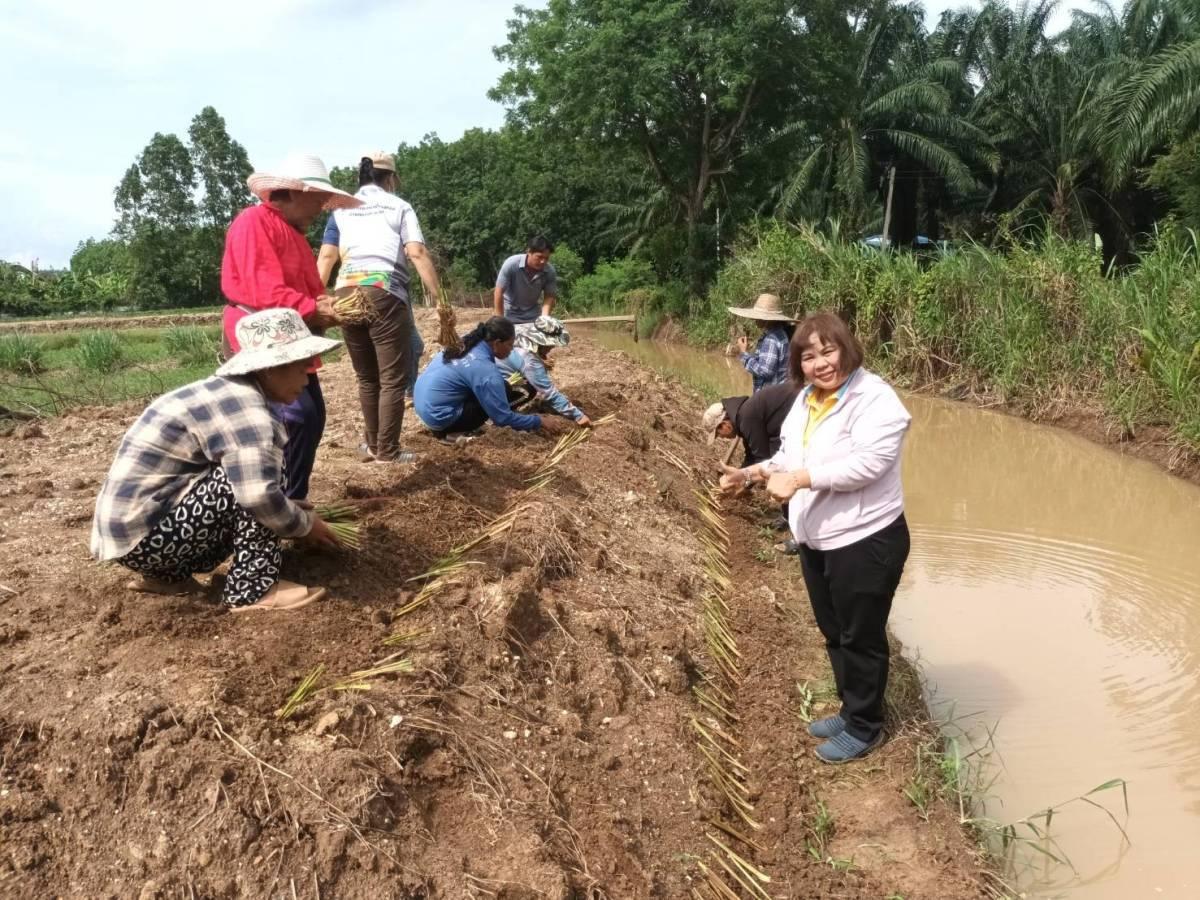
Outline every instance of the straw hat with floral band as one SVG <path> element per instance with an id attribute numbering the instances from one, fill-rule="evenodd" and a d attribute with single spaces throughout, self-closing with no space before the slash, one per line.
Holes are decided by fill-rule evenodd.
<path id="1" fill-rule="evenodd" d="M 570 335 L 562 321 L 551 316 L 541 315 L 533 323 L 516 324 L 516 330 L 515 346 L 521 349 L 532 350 L 542 347 L 552 348 L 568 345 L 570 340 Z"/>
<path id="2" fill-rule="evenodd" d="M 325 193 L 328 197 L 323 208 L 327 210 L 350 208 L 360 206 L 362 201 L 350 194 L 335 187 L 330 180 L 328 169 L 320 158 L 313 155 L 291 154 L 272 172 L 254 172 L 247 178 L 247 186 L 261 201 L 267 201 L 273 191 L 284 190 L 306 193 L 315 191 Z"/>
<path id="3" fill-rule="evenodd" d="M 236 325 L 236 336 L 241 349 L 216 370 L 216 374 L 225 377 L 246 374 L 309 359 L 338 347 L 342 341 L 316 336 L 311 333 L 298 313 L 291 308 L 279 308 L 254 313 L 241 318 Z"/>
<path id="4" fill-rule="evenodd" d="M 727 307 L 730 313 L 736 316 L 764 321 L 791 322 L 795 320 L 783 312 L 781 299 L 776 295 L 764 292 L 757 297 L 753 306 L 748 308 L 738 307 Z"/>

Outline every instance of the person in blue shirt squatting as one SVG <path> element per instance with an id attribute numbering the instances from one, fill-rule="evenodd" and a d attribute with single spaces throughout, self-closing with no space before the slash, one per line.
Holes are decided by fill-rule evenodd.
<path id="1" fill-rule="evenodd" d="M 741 362 L 752 377 L 753 393 L 769 386 L 784 383 L 789 377 L 789 346 L 794 327 L 793 320 L 783 313 L 780 298 L 776 295 L 764 293 L 759 296 L 751 308 L 728 308 L 729 312 L 738 317 L 756 320 L 763 332 L 752 353 L 749 347 L 749 338 L 742 336 L 738 338 L 736 344 Z"/>
<path id="2" fill-rule="evenodd" d="M 496 359 L 505 359 L 513 352 L 516 327 L 504 317 L 491 317 L 462 338 L 463 350 L 447 349 L 436 355 L 417 379 L 413 408 L 422 422 L 441 440 L 450 440 L 450 435 L 460 435 L 478 430 L 489 420 L 498 425 L 520 431 L 538 431 L 549 424 L 539 416 L 515 412 L 510 405 L 517 392 L 510 393 L 504 377 L 496 363 Z"/>
<path id="3" fill-rule="evenodd" d="M 557 272 L 549 260 L 554 247 L 543 235 L 535 235 L 528 240 L 525 252 L 508 257 L 499 270 L 493 296 L 494 315 L 506 317 L 515 324 L 533 323 L 539 316 L 550 316 L 557 300 Z"/>
<path id="4" fill-rule="evenodd" d="M 547 370 L 553 364 L 549 357 L 554 349 L 569 344 L 570 335 L 561 321 L 549 316 L 541 316 L 533 323 L 516 326 L 515 348 L 507 358 L 497 358 L 497 365 L 511 386 L 513 375 L 519 375 L 531 390 L 530 400 L 534 397 L 546 404 L 561 416 L 572 420 L 581 427 L 590 427 L 592 423 L 586 414 L 572 403 L 553 383 Z"/>

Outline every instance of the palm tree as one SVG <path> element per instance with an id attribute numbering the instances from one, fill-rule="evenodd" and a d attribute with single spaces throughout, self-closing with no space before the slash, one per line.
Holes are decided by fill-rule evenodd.
<path id="1" fill-rule="evenodd" d="M 956 99 L 964 89 L 961 66 L 955 60 L 929 58 L 920 4 L 876 6 L 857 26 L 854 37 L 861 50 L 853 81 L 839 96 L 841 103 L 825 126 L 807 141 L 793 174 L 778 189 L 777 213 L 821 222 L 836 213 L 858 228 L 870 223 L 876 184 L 890 166 L 898 172 L 895 243 L 908 243 L 916 235 L 916 207 L 922 187 L 936 182 L 961 199 L 980 188 L 972 164 L 988 166 L 990 146 L 987 134 L 955 112 Z"/>
<path id="2" fill-rule="evenodd" d="M 1132 171 L 1171 139 L 1195 131 L 1200 121 L 1200 6 L 1193 0 L 1131 0 L 1119 17 L 1110 6 L 1094 17 L 1077 16 L 1080 32 L 1092 40 L 1093 52 L 1108 59 L 1106 67 L 1113 82 L 1104 124 L 1103 146 L 1109 161 L 1109 181 L 1114 187 L 1130 177 Z"/>

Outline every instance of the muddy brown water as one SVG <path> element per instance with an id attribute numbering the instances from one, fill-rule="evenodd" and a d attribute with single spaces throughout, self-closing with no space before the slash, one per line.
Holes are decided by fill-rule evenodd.
<path id="1" fill-rule="evenodd" d="M 1064 805 L 1052 819 L 1053 852 L 1071 862 L 1062 866 L 1025 847 L 1010 876 L 1029 896 L 1085 898 L 1200 897 L 1200 584 L 1200 488 L 1166 474 L 1149 463 L 1117 454 L 1067 432 L 960 404 L 911 395 L 904 398 L 915 419 L 905 448 L 904 483 L 914 546 L 891 617 L 892 628 L 923 668 L 935 716 L 947 720 L 946 733 L 986 746 L 987 817 L 1008 823 L 1069 800 L 1117 777 L 1128 781 L 1130 815 L 1125 817 L 1119 789 L 1090 796 L 1113 812 L 1129 837 L 1128 845 L 1106 813 L 1081 801 Z M 635 342 L 626 331 L 591 329 L 587 333 L 647 364 L 724 395 L 749 392 L 749 381 L 736 360 L 675 345 Z"/>

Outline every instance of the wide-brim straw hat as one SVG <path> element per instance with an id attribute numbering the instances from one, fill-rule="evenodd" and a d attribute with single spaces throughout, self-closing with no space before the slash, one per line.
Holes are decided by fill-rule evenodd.
<path id="1" fill-rule="evenodd" d="M 294 309 L 271 309 L 247 315 L 238 321 L 235 332 L 240 350 L 216 371 L 219 376 L 243 375 L 312 358 L 340 346 L 340 341 L 312 335 L 299 314 Z"/>
<path id="2" fill-rule="evenodd" d="M 532 349 L 538 347 L 553 347 L 566 346 L 570 340 L 570 335 L 562 321 L 551 316 L 539 316 L 533 323 L 523 323 L 516 326 L 515 346 L 525 349 Z"/>
<path id="3" fill-rule="evenodd" d="M 247 178 L 247 186 L 259 199 L 265 202 L 273 191 L 284 190 L 303 192 L 322 192 L 328 196 L 323 209 L 331 210 L 358 207 L 363 202 L 350 194 L 335 187 L 330 180 L 328 169 L 320 158 L 312 155 L 294 154 L 288 157 L 272 172 L 254 172 Z"/>
<path id="4" fill-rule="evenodd" d="M 753 306 L 749 308 L 729 307 L 728 311 L 732 314 L 740 317 L 766 321 L 790 322 L 795 320 L 783 312 L 781 299 L 776 295 L 767 293 L 763 293 L 757 297 Z"/>

